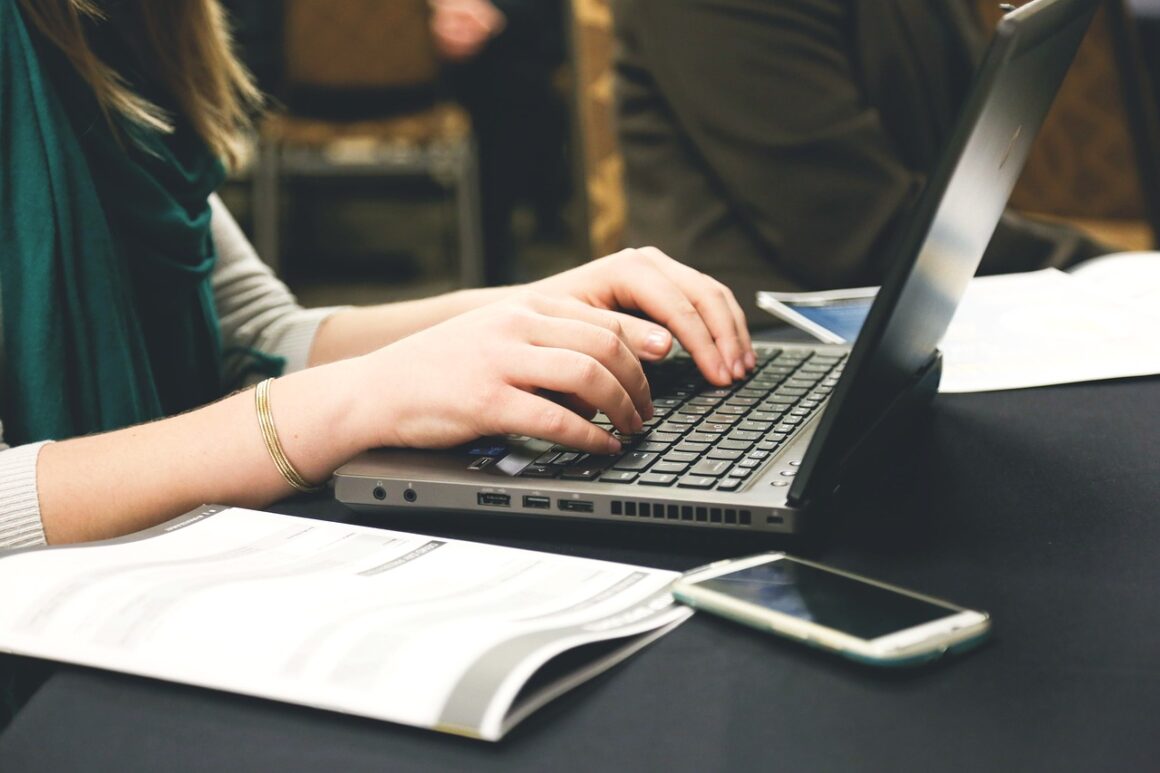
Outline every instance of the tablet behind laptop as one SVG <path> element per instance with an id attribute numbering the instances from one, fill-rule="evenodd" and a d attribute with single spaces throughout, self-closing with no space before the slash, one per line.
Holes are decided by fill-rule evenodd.
<path id="1" fill-rule="evenodd" d="M 960 117 L 938 164 L 892 246 L 895 261 L 852 348 L 832 345 L 759 345 L 757 372 L 746 381 L 722 390 L 700 380 L 687 357 L 678 356 L 649 371 L 657 415 L 617 456 L 596 457 L 532 440 L 490 437 L 453 451 L 379 450 L 362 455 L 336 471 L 336 497 L 351 507 L 459 511 L 625 521 L 676 526 L 792 532 L 803 529 L 809 509 L 824 499 L 863 461 L 857 452 L 894 428 L 936 392 L 940 363 L 937 347 L 993 233 L 1038 130 L 1100 0 L 1034 0 L 1003 18 L 979 67 Z"/>

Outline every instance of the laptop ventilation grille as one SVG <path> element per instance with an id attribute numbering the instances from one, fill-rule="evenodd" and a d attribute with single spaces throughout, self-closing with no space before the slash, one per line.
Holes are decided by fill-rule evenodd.
<path id="1" fill-rule="evenodd" d="M 615 516 L 677 521 L 686 521 L 747 526 L 751 525 L 752 517 L 751 511 L 746 509 L 722 508 L 656 503 L 634 500 L 611 500 L 611 514 Z"/>

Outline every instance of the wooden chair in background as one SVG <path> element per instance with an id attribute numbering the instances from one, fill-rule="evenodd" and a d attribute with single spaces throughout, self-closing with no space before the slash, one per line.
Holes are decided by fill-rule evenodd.
<path id="1" fill-rule="evenodd" d="M 272 111 L 260 127 L 259 149 L 253 175 L 255 245 L 261 257 L 277 270 L 282 253 L 282 182 L 293 177 L 390 176 L 429 177 L 448 189 L 455 200 L 461 284 L 477 286 L 484 276 L 477 159 L 468 116 L 461 107 L 438 98 L 439 63 L 429 33 L 427 0 L 285 0 L 283 88 L 284 108 Z"/>
<path id="2" fill-rule="evenodd" d="M 594 256 L 604 255 L 622 249 L 626 220 L 626 203 L 623 182 L 623 163 L 616 139 L 613 59 L 614 41 L 610 0 L 571 0 L 571 32 L 575 80 L 576 110 L 579 126 L 579 144 L 582 162 L 589 255 Z"/>

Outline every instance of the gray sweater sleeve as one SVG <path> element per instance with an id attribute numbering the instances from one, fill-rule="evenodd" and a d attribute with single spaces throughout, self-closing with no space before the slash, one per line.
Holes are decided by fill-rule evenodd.
<path id="1" fill-rule="evenodd" d="M 225 387 L 233 389 L 256 380 L 262 375 L 246 371 L 254 361 L 253 352 L 285 359 L 285 373 L 305 368 L 318 325 L 338 308 L 302 309 L 288 289 L 260 259 L 220 199 L 216 195 L 211 198 L 213 234 L 219 258 L 213 276 L 213 285 L 223 342 Z"/>
<path id="2" fill-rule="evenodd" d="M 46 442 L 32 443 L 12 448 L 0 441 L 0 549 L 32 546 L 44 543 L 44 535 L 41 522 L 38 495 L 36 484 L 36 465 L 39 452 Z M 3 429 L 0 423 L 0 438 Z"/>
<path id="3" fill-rule="evenodd" d="M 255 379 L 246 371 L 256 352 L 284 359 L 286 372 L 304 368 L 319 325 L 335 308 L 305 310 L 300 307 L 291 293 L 260 260 L 227 209 L 216 195 L 211 199 L 213 235 L 218 254 L 212 281 L 222 335 L 226 388 L 233 389 Z M 3 442 L 3 426 L 0 422 L 0 549 L 44 544 L 36 477 L 37 458 L 46 441 L 11 448 Z"/>

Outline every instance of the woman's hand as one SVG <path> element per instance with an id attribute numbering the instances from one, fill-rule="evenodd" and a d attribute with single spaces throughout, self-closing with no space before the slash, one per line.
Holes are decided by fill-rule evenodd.
<path id="1" fill-rule="evenodd" d="M 755 366 L 756 361 L 743 312 L 729 289 L 710 277 L 670 258 L 655 247 L 625 250 L 528 285 L 532 290 L 552 296 L 575 298 L 595 308 L 609 310 L 623 309 L 642 312 L 671 331 L 693 358 L 706 378 L 716 385 L 727 385 Z M 648 360 L 660 359 L 669 351 L 672 342 L 668 332 L 645 320 L 622 314 L 617 315 L 626 341 L 636 356 Z"/>
<path id="2" fill-rule="evenodd" d="M 588 420 L 597 409 L 604 412 L 620 432 L 636 433 L 653 413 L 648 383 L 622 326 L 625 316 L 566 297 L 552 297 L 525 290 L 504 300 L 467 312 L 362 357 L 359 366 L 367 394 L 358 407 L 363 425 L 374 429 L 369 445 L 416 447 L 450 447 L 481 436 L 510 433 L 535 437 L 597 454 L 617 453 L 621 446 L 614 437 Z"/>

